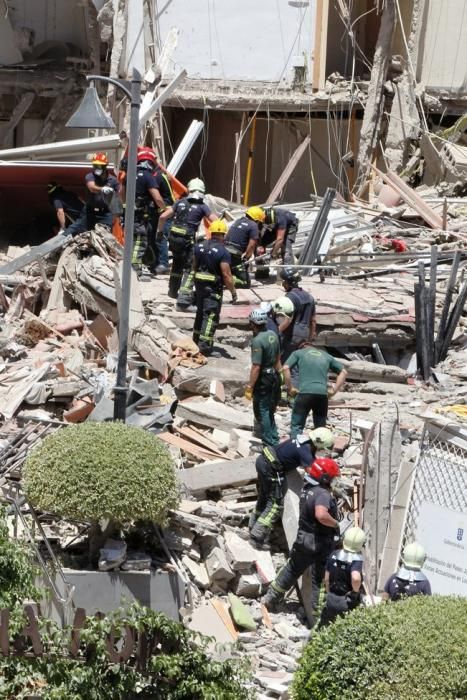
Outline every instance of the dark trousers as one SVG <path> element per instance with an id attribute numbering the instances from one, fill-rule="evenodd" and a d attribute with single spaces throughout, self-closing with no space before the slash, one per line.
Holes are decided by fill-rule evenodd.
<path id="1" fill-rule="evenodd" d="M 274 370 L 269 372 L 262 371 L 254 388 L 253 397 L 253 410 L 255 419 L 261 427 L 261 438 L 264 444 L 273 446 L 279 444 L 279 437 L 275 420 L 275 414 L 280 398 L 280 380 L 278 372 Z"/>
<path id="2" fill-rule="evenodd" d="M 197 310 L 194 324 L 193 339 L 203 354 L 208 356 L 212 351 L 215 332 L 219 324 L 219 320 L 222 303 L 222 287 L 213 286 L 213 283 L 195 280 L 195 293 Z"/>
<path id="3" fill-rule="evenodd" d="M 258 496 L 255 508 L 254 515 L 256 520 L 250 531 L 251 537 L 259 543 L 267 542 L 275 525 L 282 516 L 286 483 L 284 473 L 273 469 L 272 465 L 263 455 L 259 455 L 256 461 L 257 481 Z"/>
<path id="4" fill-rule="evenodd" d="M 326 626 L 332 622 L 338 617 L 343 615 L 350 609 L 347 601 L 347 597 L 345 594 L 339 595 L 329 592 L 326 597 L 326 602 L 322 610 L 320 619 L 319 628 Z"/>
<path id="5" fill-rule="evenodd" d="M 326 426 L 328 410 L 328 399 L 327 395 L 312 394 L 304 393 L 299 393 L 294 400 L 291 417 L 291 427 L 290 438 L 296 438 L 298 434 L 302 433 L 305 427 L 306 421 L 310 412 L 312 411 L 314 428 L 324 427 Z"/>
<path id="6" fill-rule="evenodd" d="M 228 248 L 231 255 L 231 269 L 235 288 L 251 288 L 251 279 L 249 273 L 248 263 L 243 260 L 241 252 L 232 252 L 232 248 Z"/>
<path id="7" fill-rule="evenodd" d="M 142 265 L 146 260 L 148 245 L 149 219 L 144 217 L 137 217 L 134 222 L 134 235 L 132 257 L 132 266 L 137 270 L 141 270 Z"/>
<path id="8" fill-rule="evenodd" d="M 282 344 L 281 359 L 282 365 L 286 364 L 288 357 L 299 347 L 290 340 L 286 338 L 282 338 Z M 297 365 L 295 365 L 290 369 L 291 377 L 291 381 L 294 388 L 298 388 L 299 371 Z"/>
<path id="9" fill-rule="evenodd" d="M 169 279 L 169 297 L 176 298 L 182 285 L 182 281 L 186 283 L 187 279 L 191 272 L 193 255 L 194 239 L 191 235 L 179 235 L 170 233 L 169 238 L 169 249 L 172 254 L 172 264 L 171 273 Z M 191 302 L 191 297 L 187 304 L 189 306 Z M 190 297 L 193 295 L 191 289 Z"/>
<path id="10" fill-rule="evenodd" d="M 320 590 L 324 577 L 326 560 L 333 548 L 333 543 L 326 541 L 320 542 L 316 552 L 308 549 L 303 545 L 302 540 L 303 533 L 299 530 L 297 534 L 297 538 L 292 548 L 288 561 L 280 571 L 271 585 L 276 592 L 283 595 L 293 586 L 304 573 L 308 567 L 311 567 L 311 584 L 312 590 L 311 595 L 312 617 L 310 621 L 312 627 L 316 622 Z"/>
<path id="11" fill-rule="evenodd" d="M 97 223 L 112 228 L 113 218 L 111 211 L 95 211 L 94 209 L 84 206 L 78 218 L 69 226 L 64 231 L 65 234 L 74 236 L 86 231 L 89 231 L 93 229 Z"/>

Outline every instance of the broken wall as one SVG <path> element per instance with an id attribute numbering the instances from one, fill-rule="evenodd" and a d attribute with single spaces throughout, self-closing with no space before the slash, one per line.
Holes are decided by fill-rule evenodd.
<path id="1" fill-rule="evenodd" d="M 315 26 L 316 0 L 308 2 L 287 2 L 283 0 L 273 3 L 269 0 L 257 0 L 253 3 L 249 0 L 217 0 L 211 3 L 198 3 L 187 11 L 187 0 L 174 0 L 164 5 L 156 15 L 162 45 L 170 30 L 176 26 L 179 30 L 178 43 L 172 55 L 172 66 L 184 66 L 190 78 L 196 78 L 246 81 L 289 81 L 293 76 L 293 57 L 305 54 L 308 71 L 308 82 L 310 76 Z"/>

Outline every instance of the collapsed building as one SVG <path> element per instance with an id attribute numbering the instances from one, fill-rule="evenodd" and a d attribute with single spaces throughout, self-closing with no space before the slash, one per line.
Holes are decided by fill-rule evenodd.
<path id="1" fill-rule="evenodd" d="M 254 550 L 248 543 L 247 519 L 256 497 L 253 416 L 243 396 L 249 360 L 248 316 L 253 306 L 279 297 L 278 266 L 257 264 L 253 288 L 239 291 L 239 305 L 224 305 L 217 338 L 222 357 L 205 360 L 191 340 L 193 314 L 176 311 L 164 277 L 132 282 L 128 375 L 132 389 L 127 422 L 155 433 L 169 445 L 178 466 L 184 497 L 153 553 L 115 550 L 112 573 L 81 571 L 63 565 L 64 551 L 71 562 L 84 531 L 50 514 L 33 514 L 22 494 L 21 468 L 28 451 L 48 434 L 76 421 L 112 419 L 118 334 L 121 246 L 106 230 L 100 228 L 71 240 L 49 240 L 52 228 L 45 191 L 51 177 L 80 192 L 88 153 L 105 148 L 117 163 L 126 144 L 127 111 L 112 87 L 101 98 L 116 122 L 118 135 L 64 129 L 85 87 L 84 75 L 96 72 L 126 79 L 135 67 L 144 77 L 143 112 L 182 70 L 187 73 L 158 111 L 143 123 L 141 138 L 155 146 L 161 159 L 183 181 L 200 174 L 207 182 L 212 210 L 232 221 L 252 202 L 280 202 L 295 212 L 300 222 L 294 252 L 306 288 L 317 301 L 317 344 L 339 357 L 349 372 L 345 391 L 330 403 L 329 422 L 337 436 L 335 451 L 344 472 L 338 492 L 344 528 L 358 522 L 367 532 L 365 576 L 370 605 L 397 564 L 402 545 L 416 536 L 428 548 L 427 572 L 437 593 L 465 593 L 459 549 L 445 548 L 446 531 L 464 531 L 467 489 L 465 262 L 467 258 L 465 57 L 467 20 L 457 0 L 286 2 L 271 11 L 268 3 L 210 3 L 191 14 L 179 0 L 168 5 L 132 0 L 131 14 L 124 0 L 65 2 L 47 0 L 41 5 L 9 0 L 0 21 L 3 149 L 0 153 L 0 304 L 2 312 L 0 339 L 0 483 L 18 537 L 30 536 L 52 593 L 50 614 L 65 620 L 70 607 L 82 605 L 89 611 L 112 609 L 123 598 L 136 598 L 225 643 L 237 642 L 237 653 L 252 653 L 256 682 L 265 697 L 284 697 L 306 637 L 307 577 L 278 614 L 268 614 L 258 601 L 295 538 L 301 475 L 290 476 L 282 527 L 277 533 L 271 552 Z M 229 613 L 229 594 L 241 599 L 254 619 L 250 630 L 236 626 Z M 281 437 L 288 435 L 290 410 L 284 406 L 277 414 Z M 191 136 L 178 152 L 187 130 Z M 441 524 L 435 536 L 433 519 Z"/>

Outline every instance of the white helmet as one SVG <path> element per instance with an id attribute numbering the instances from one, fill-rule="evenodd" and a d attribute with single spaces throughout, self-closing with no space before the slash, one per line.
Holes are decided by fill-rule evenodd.
<path id="1" fill-rule="evenodd" d="M 308 435 L 311 440 L 314 444 L 317 450 L 331 450 L 334 444 L 335 440 L 334 436 L 331 430 L 325 427 L 321 427 L 309 431 Z"/>
<path id="2" fill-rule="evenodd" d="M 343 548 L 347 551 L 353 553 L 360 553 L 365 542 L 366 538 L 365 532 L 359 527 L 350 527 L 345 533 L 343 543 Z"/>
<path id="3" fill-rule="evenodd" d="M 277 300 L 273 302 L 273 312 L 279 315 L 284 315 L 290 318 L 294 315 L 294 307 L 293 303 L 290 298 L 285 296 L 281 296 Z"/>
<path id="4" fill-rule="evenodd" d="M 188 192 L 188 196 L 193 199 L 198 199 L 203 200 L 206 191 L 204 182 L 199 178 L 194 178 L 189 181 L 187 186 Z"/>
<path id="5" fill-rule="evenodd" d="M 268 320 L 268 316 L 265 310 L 263 310 L 260 307 L 252 310 L 249 316 L 249 320 L 256 325 L 261 326 L 266 324 Z"/>
<path id="6" fill-rule="evenodd" d="M 416 542 L 412 542 L 405 547 L 403 552 L 402 559 L 404 566 L 410 569 L 420 570 L 424 563 L 426 558 L 426 554 L 425 550 L 422 545 Z"/>
<path id="7" fill-rule="evenodd" d="M 259 308 L 264 311 L 269 315 L 272 311 L 272 307 L 273 309 L 271 302 L 266 301 L 262 301 L 264 302 L 261 302 Z"/>

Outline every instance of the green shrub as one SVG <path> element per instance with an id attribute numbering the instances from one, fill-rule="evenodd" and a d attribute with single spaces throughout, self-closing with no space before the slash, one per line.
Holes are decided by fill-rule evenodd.
<path id="1" fill-rule="evenodd" d="M 467 698 L 467 665 L 465 659 L 467 644 L 467 598 L 416 596 L 396 603 L 356 610 L 315 634 L 305 649 L 293 681 L 292 694 L 293 700 L 416 700 L 458 700 Z"/>
<path id="2" fill-rule="evenodd" d="M 27 598 L 35 599 L 38 593 L 34 583 L 36 571 L 28 548 L 14 541 L 10 540 L 4 510 L 0 506 L 0 609 L 6 608 L 10 609 Z"/>
<path id="3" fill-rule="evenodd" d="M 66 651 L 70 642 L 70 629 L 61 630 L 51 621 L 42 622 L 41 637 L 44 644 L 44 656 L 33 658 L 21 656 L 0 657 L 0 698 L 19 700 L 32 696 L 45 700 L 191 700 L 251 700 L 256 696 L 247 686 L 245 665 L 232 661 L 221 662 L 212 661 L 206 653 L 207 640 L 161 614 L 135 604 L 126 612 L 119 610 L 108 615 L 104 619 L 88 618 L 80 636 L 81 649 L 77 659 L 70 658 Z M 160 646 L 161 653 L 150 655 L 145 673 L 140 672 L 134 658 L 130 658 L 126 665 L 110 662 L 105 647 L 106 636 L 113 626 L 117 639 L 125 624 L 146 634 L 149 646 Z"/>
<path id="4" fill-rule="evenodd" d="M 56 432 L 45 439 L 41 446 L 32 451 L 25 464 L 24 473 L 25 490 L 29 499 L 37 508 L 73 519 L 97 521 L 103 519 L 124 523 L 140 519 L 151 520 L 162 525 L 165 521 L 168 509 L 176 507 L 178 500 L 178 486 L 172 458 L 164 444 L 151 433 L 119 423 L 94 423 L 90 422 L 71 426 Z"/>

